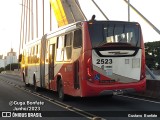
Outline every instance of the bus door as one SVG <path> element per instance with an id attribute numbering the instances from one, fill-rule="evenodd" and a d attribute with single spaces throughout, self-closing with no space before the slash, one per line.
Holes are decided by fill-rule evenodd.
<path id="1" fill-rule="evenodd" d="M 79 89 L 80 87 L 80 85 L 79 76 L 80 78 L 79 73 L 80 73 L 79 68 L 79 60 L 78 59 L 81 54 L 82 46 L 82 30 L 80 29 L 78 29 L 74 31 L 73 44 L 73 46 L 74 50 L 73 48 L 74 56 L 77 60 L 74 62 L 74 89 Z"/>
<path id="2" fill-rule="evenodd" d="M 79 89 L 80 88 L 79 81 L 79 61 L 77 59 L 74 64 L 74 89 Z"/>
<path id="3" fill-rule="evenodd" d="M 40 87 L 45 87 L 45 60 L 46 46 L 46 36 L 48 35 L 44 35 L 41 40 L 41 47 L 40 60 Z"/>
<path id="4" fill-rule="evenodd" d="M 50 88 L 50 81 L 54 79 L 54 62 L 55 58 L 54 60 L 55 54 L 55 44 L 51 44 L 49 48 L 49 72 L 48 70 L 49 74 L 48 72 L 49 76 L 49 82 L 48 80 L 49 86 L 49 90 Z"/>

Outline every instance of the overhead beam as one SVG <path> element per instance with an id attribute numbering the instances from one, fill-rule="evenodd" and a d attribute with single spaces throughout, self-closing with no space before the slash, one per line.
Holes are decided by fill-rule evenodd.
<path id="1" fill-rule="evenodd" d="M 109 19 L 104 13 L 101 9 L 96 3 L 94 0 L 91 0 L 98 9 L 106 19 L 106 20 L 110 20 Z"/>
<path id="2" fill-rule="evenodd" d="M 55 14 L 56 19 L 58 24 L 58 27 L 60 27 L 64 25 L 68 24 L 68 19 L 67 21 L 66 15 L 63 8 L 61 0 L 50 0 L 51 6 Z"/>
<path id="3" fill-rule="evenodd" d="M 144 16 L 132 5 L 131 4 L 130 2 L 129 5 L 138 15 L 150 25 L 158 34 L 160 34 L 160 30 L 153 24 Z M 126 1 L 124 2 L 128 4 L 128 1 L 127 0 L 123 0 Z"/>
<path id="4" fill-rule="evenodd" d="M 79 4 L 77 0 L 50 0 L 51 5 L 55 15 L 58 25 L 58 27 L 59 27 L 75 22 L 79 21 L 86 20 L 86 18 L 81 9 L 80 8 Z"/>

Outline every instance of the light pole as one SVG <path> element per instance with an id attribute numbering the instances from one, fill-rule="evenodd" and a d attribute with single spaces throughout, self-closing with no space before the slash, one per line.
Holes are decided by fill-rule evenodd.
<path id="1" fill-rule="evenodd" d="M 130 0 L 128 0 L 128 22 L 130 22 Z"/>
<path id="2" fill-rule="evenodd" d="M 10 72 L 11 70 L 11 55 L 10 57 Z"/>
<path id="3" fill-rule="evenodd" d="M 24 41 L 25 42 L 26 42 L 30 40 L 30 34 L 32 39 L 34 38 L 34 26 L 33 21 L 34 23 L 34 18 L 32 17 L 34 17 L 33 13 L 34 15 L 33 10 L 33 3 L 30 3 L 29 1 L 29 5 L 28 7 L 28 3 L 27 3 L 23 0 L 22 0 L 22 4 L 18 4 L 22 6 L 21 18 L 21 22 L 20 35 L 20 40 L 19 51 L 19 55 L 20 53 L 21 48 L 23 48 Z M 28 35 L 28 39 L 27 41 L 27 37 Z M 26 30 L 23 29 L 25 28 Z M 30 21 L 31 19 L 31 23 Z M 30 27 L 31 25 L 31 29 Z"/>
<path id="4" fill-rule="evenodd" d="M 12 69 L 11 70 L 12 65 L 11 67 L 12 61 L 12 53 L 11 52 L 12 52 L 11 50 L 9 56 L 10 58 L 10 72 Z M 11 47 L 11 49 L 12 49 L 12 48 Z"/>
<path id="5" fill-rule="evenodd" d="M 22 54 L 21 52 L 21 48 L 22 50 L 24 45 L 27 41 L 30 41 L 30 37 L 32 40 L 34 37 L 34 20 L 33 5 L 33 1 L 29 2 L 31 1 L 28 2 L 28 0 L 26 1 L 27 0 L 22 0 L 22 3 L 18 5 L 22 6 L 21 19 L 20 34 L 20 38 L 19 51 L 19 55 Z M 18 68 L 20 68 L 20 64 L 18 64 Z M 28 40 L 27 38 L 28 36 Z"/>

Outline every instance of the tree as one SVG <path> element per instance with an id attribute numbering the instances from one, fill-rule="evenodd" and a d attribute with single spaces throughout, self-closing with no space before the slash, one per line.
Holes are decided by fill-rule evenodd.
<path id="1" fill-rule="evenodd" d="M 157 42 L 149 42 L 145 43 L 145 51 L 146 59 L 146 63 L 149 68 L 158 69 L 160 68 L 159 65 L 160 67 L 160 41 L 155 41 Z"/>
<path id="2" fill-rule="evenodd" d="M 4 69 L 2 66 L 0 69 L 0 73 L 5 70 Z"/>
<path id="3" fill-rule="evenodd" d="M 18 69 L 20 65 L 19 63 L 13 63 L 10 65 L 9 63 L 5 68 L 6 70 L 10 70 L 10 68 L 13 72 L 14 69 Z"/>

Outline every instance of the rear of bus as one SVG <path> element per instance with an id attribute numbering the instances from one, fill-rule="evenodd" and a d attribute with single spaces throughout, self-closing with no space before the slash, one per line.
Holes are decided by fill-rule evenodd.
<path id="1" fill-rule="evenodd" d="M 86 80 L 82 80 L 82 84 L 84 84 L 82 87 L 82 96 L 87 96 L 110 95 L 114 95 L 127 93 L 134 92 L 140 92 L 144 91 L 146 87 L 145 66 L 145 55 L 143 39 L 141 29 L 139 24 L 135 22 L 108 21 L 97 21 L 93 22 L 83 22 L 83 42 L 84 46 L 83 50 L 84 58 L 84 69 L 83 75 Z"/>

